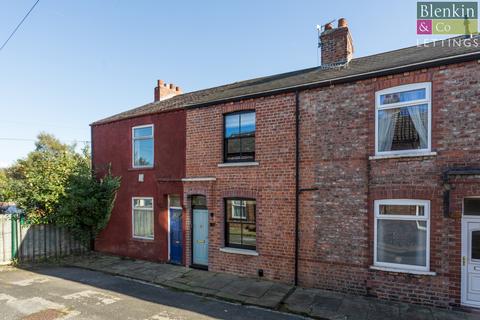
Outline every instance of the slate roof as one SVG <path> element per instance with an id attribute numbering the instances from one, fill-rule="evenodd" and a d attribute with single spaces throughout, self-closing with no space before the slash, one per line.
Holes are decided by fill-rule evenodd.
<path id="1" fill-rule="evenodd" d="M 166 100 L 147 104 L 92 123 L 92 125 L 101 124 L 138 116 L 196 106 L 200 106 L 217 103 L 221 101 L 252 97 L 256 95 L 268 93 L 272 94 L 290 89 L 333 83 L 339 80 L 346 82 L 350 79 L 355 81 L 358 76 L 374 76 L 379 72 L 395 73 L 396 69 L 408 67 L 415 69 L 423 68 L 429 62 L 440 64 L 447 64 L 448 62 L 461 56 L 471 60 L 480 58 L 480 46 L 468 46 L 448 45 L 442 46 L 440 40 L 425 46 L 415 46 L 373 55 L 352 59 L 346 66 L 327 68 L 321 66 L 285 73 L 237 82 L 207 89 L 182 94 Z M 480 38 L 477 34 L 474 39 L 480 44 Z M 451 38 L 450 41 L 457 41 L 461 38 Z"/>

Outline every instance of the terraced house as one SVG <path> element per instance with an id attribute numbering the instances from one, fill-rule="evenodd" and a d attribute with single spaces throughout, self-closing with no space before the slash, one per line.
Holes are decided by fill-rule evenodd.
<path id="1" fill-rule="evenodd" d="M 123 176 L 123 183 L 109 224 L 97 241 L 97 250 L 129 256 L 182 264 L 188 266 L 276 280 L 281 282 L 442 307 L 480 307 L 480 53 L 478 37 L 464 37 L 353 59 L 353 42 L 345 20 L 340 18 L 338 28 L 328 24 L 321 35 L 322 66 L 250 80 L 184 94 L 159 82 L 154 102 L 92 124 L 93 158 L 97 169 L 110 164 L 113 174 Z"/>

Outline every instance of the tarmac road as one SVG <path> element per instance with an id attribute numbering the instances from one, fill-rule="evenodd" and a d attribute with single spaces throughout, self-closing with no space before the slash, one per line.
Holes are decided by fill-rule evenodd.
<path id="1" fill-rule="evenodd" d="M 87 319 L 91 320 L 100 319 L 134 319 L 157 320 L 176 319 L 180 320 L 199 319 L 304 319 L 301 317 L 281 313 L 269 310 L 224 302 L 128 279 L 109 275 L 103 273 L 74 268 L 56 267 L 43 267 L 29 270 L 25 270 L 8 267 L 1 267 L 0 272 L 0 319 L 50 320 L 55 319 Z"/>

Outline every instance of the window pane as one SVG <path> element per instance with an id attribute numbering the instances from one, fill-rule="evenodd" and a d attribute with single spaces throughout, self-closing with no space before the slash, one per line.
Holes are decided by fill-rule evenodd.
<path id="1" fill-rule="evenodd" d="M 240 139 L 238 138 L 231 138 L 226 141 L 227 154 L 233 157 L 238 156 L 240 155 L 241 149 Z"/>
<path id="2" fill-rule="evenodd" d="M 228 240 L 230 245 L 240 245 L 242 244 L 241 229 L 241 223 L 228 223 Z"/>
<path id="3" fill-rule="evenodd" d="M 410 205 L 380 205 L 380 214 L 383 215 L 413 215 L 413 216 L 417 215 L 417 209 L 418 211 L 418 215 L 420 216 L 424 216 L 424 206 Z"/>
<path id="4" fill-rule="evenodd" d="M 192 199 L 192 206 L 202 207 L 206 207 L 207 206 L 206 197 L 204 196 L 193 196 Z"/>
<path id="5" fill-rule="evenodd" d="M 255 137 L 246 137 L 241 139 L 241 144 L 242 154 L 245 153 L 254 153 L 255 149 Z"/>
<path id="6" fill-rule="evenodd" d="M 480 215 L 480 198 L 468 198 L 464 200 L 464 214 L 467 215 Z"/>
<path id="7" fill-rule="evenodd" d="M 471 258 L 474 259 L 480 259 L 480 231 L 473 231 L 471 234 Z"/>
<path id="8" fill-rule="evenodd" d="M 137 166 L 152 166 L 153 164 L 153 139 L 147 139 L 143 140 L 135 140 L 134 143 L 134 165 Z"/>
<path id="9" fill-rule="evenodd" d="M 377 220 L 377 261 L 380 262 L 409 265 L 418 266 L 426 266 L 427 256 L 426 258 L 427 244 L 427 221 L 412 221 L 390 220 Z"/>
<path id="10" fill-rule="evenodd" d="M 134 128 L 134 138 L 145 137 L 151 137 L 153 132 L 153 128 L 150 126 L 151 127 Z"/>
<path id="11" fill-rule="evenodd" d="M 138 237 L 153 238 L 153 210 L 134 210 L 134 236 Z"/>
<path id="12" fill-rule="evenodd" d="M 153 208 L 153 200 L 151 199 L 134 199 L 134 207 L 137 208 Z"/>
<path id="13" fill-rule="evenodd" d="M 426 89 L 416 89 L 418 90 L 413 90 L 395 93 L 383 95 L 380 96 L 380 103 L 383 104 L 389 104 L 417 100 L 426 98 Z"/>
<path id="14" fill-rule="evenodd" d="M 254 224 L 242 224 L 242 243 L 244 246 L 255 247 L 256 247 L 256 225 Z"/>
<path id="15" fill-rule="evenodd" d="M 229 115 L 225 116 L 225 136 L 226 138 L 239 136 L 240 132 L 240 116 L 239 114 L 235 114 L 233 115 Z"/>
<path id="16" fill-rule="evenodd" d="M 255 133 L 255 112 L 250 112 L 248 113 L 242 113 L 241 116 L 241 129 L 240 133 L 243 135 L 251 135 Z"/>
<path id="17" fill-rule="evenodd" d="M 231 210 L 231 219 L 246 219 L 246 202 L 242 200 L 234 200 L 230 202 L 232 207 Z"/>
<path id="18" fill-rule="evenodd" d="M 428 105 L 421 105 L 382 110 L 378 110 L 378 150 L 382 151 L 408 150 L 423 149 L 428 148 Z"/>
<path id="19" fill-rule="evenodd" d="M 169 195 L 169 206 L 172 207 L 181 207 L 180 195 Z"/>

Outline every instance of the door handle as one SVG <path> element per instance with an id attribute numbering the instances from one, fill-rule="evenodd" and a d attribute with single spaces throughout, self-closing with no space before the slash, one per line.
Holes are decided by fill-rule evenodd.
<path id="1" fill-rule="evenodd" d="M 181 242 L 179 241 L 175 241 L 176 244 L 179 244 Z"/>
<path id="2" fill-rule="evenodd" d="M 205 243 L 205 240 L 197 240 L 197 243 Z"/>
<path id="3" fill-rule="evenodd" d="M 466 256 L 462 256 L 462 265 L 465 266 L 466 264 Z"/>

